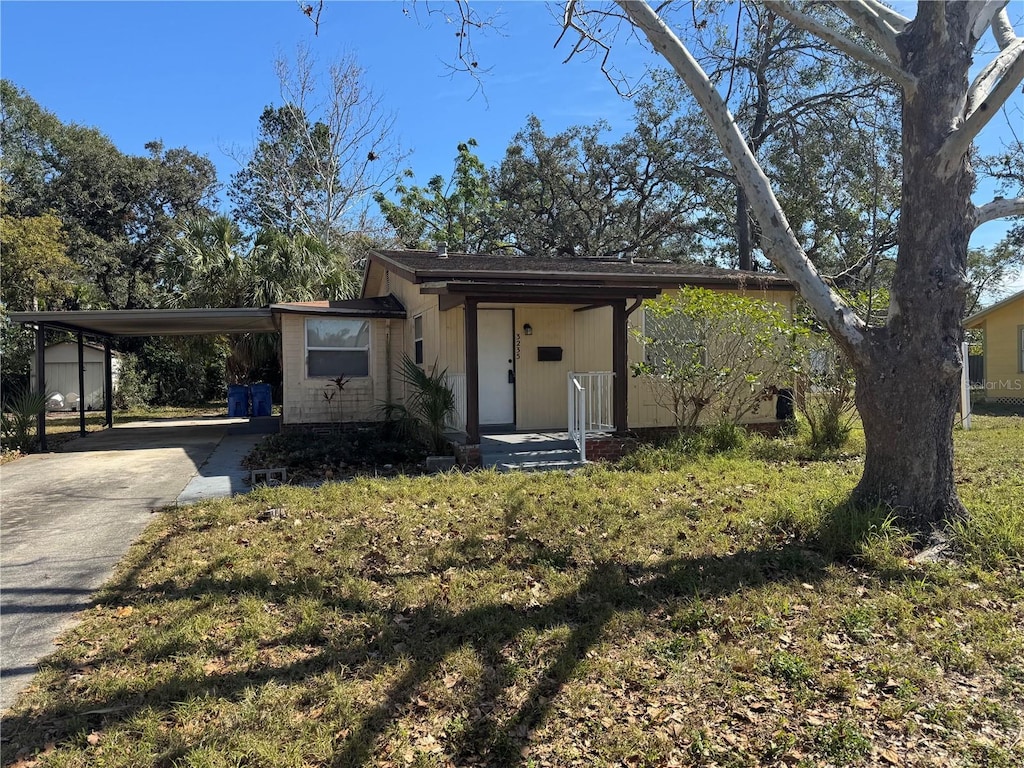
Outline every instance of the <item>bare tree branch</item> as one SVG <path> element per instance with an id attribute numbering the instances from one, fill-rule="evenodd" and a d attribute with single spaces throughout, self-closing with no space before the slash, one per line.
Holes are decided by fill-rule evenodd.
<path id="1" fill-rule="evenodd" d="M 968 118 L 985 102 L 992 89 L 1012 66 L 1024 48 L 1024 38 L 1019 38 L 993 59 L 979 74 L 972 83 L 968 91 L 965 113 Z"/>
<path id="2" fill-rule="evenodd" d="M 864 345 L 865 326 L 852 307 L 827 285 L 804 252 L 785 216 L 768 180 L 739 130 L 725 102 L 703 70 L 682 42 L 649 5 L 641 0 L 616 0 L 629 19 L 644 33 L 656 51 L 663 55 L 686 84 L 706 114 L 748 197 L 750 206 L 761 226 L 765 252 L 797 285 L 802 296 L 852 356 L 859 356 Z"/>
<path id="3" fill-rule="evenodd" d="M 991 27 L 993 35 L 1000 49 L 1004 49 L 1013 43 L 1017 38 L 1005 8 L 993 18 Z"/>
<path id="4" fill-rule="evenodd" d="M 1000 110 L 1024 79 L 1024 41 L 1019 41 L 1002 52 L 979 76 L 969 90 L 967 109 L 975 105 L 961 125 L 951 133 L 938 154 L 947 173 L 954 172 L 964 154 L 968 151 L 974 140 L 981 131 Z M 998 82 L 984 97 L 981 92 L 986 84 L 998 78 Z"/>
<path id="5" fill-rule="evenodd" d="M 792 7 L 787 3 L 780 0 L 767 0 L 765 5 L 776 13 L 794 24 L 827 42 L 853 58 L 867 65 L 901 85 L 908 98 L 916 91 L 916 78 L 891 61 L 879 55 Z"/>
<path id="6" fill-rule="evenodd" d="M 968 4 L 968 13 L 971 20 L 971 40 L 968 45 L 972 48 L 982 37 L 997 16 L 1004 13 L 1009 0 L 984 0 L 980 2 Z M 1001 43 L 999 47 L 1004 47 Z"/>
<path id="7" fill-rule="evenodd" d="M 314 35 L 318 35 L 321 14 L 324 8 L 324 0 L 319 0 L 315 3 L 306 2 L 303 0 L 296 0 L 302 13 L 308 17 L 312 22 L 314 26 Z"/>
<path id="8" fill-rule="evenodd" d="M 974 217 L 974 228 L 993 220 L 1016 216 L 1024 216 L 1024 197 L 1017 197 L 1013 198 L 998 198 L 990 202 L 975 208 Z"/>
<path id="9" fill-rule="evenodd" d="M 910 20 L 889 6 L 877 0 L 859 0 L 859 4 L 863 6 L 870 12 L 874 13 L 896 34 L 903 32 Z"/>
<path id="10" fill-rule="evenodd" d="M 900 54 L 896 41 L 896 34 L 903 29 L 894 29 L 887 19 L 880 17 L 876 8 L 863 0 L 852 0 L 848 2 L 840 2 L 835 5 L 845 14 L 874 42 L 881 48 L 891 62 L 898 65 L 900 61 Z"/>

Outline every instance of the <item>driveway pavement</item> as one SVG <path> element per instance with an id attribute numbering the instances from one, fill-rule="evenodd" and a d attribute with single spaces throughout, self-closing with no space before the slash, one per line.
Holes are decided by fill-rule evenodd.
<path id="1" fill-rule="evenodd" d="M 7 709 L 34 674 L 38 660 L 53 651 L 53 640 L 72 620 L 76 613 L 90 605 L 90 595 L 110 577 L 115 566 L 151 519 L 153 511 L 174 503 L 188 486 L 200 486 L 181 502 L 245 490 L 237 464 L 257 437 L 233 432 L 246 431 L 243 420 L 225 418 L 133 423 L 92 434 L 69 443 L 61 453 L 28 456 L 0 468 L 0 674 L 0 712 Z"/>

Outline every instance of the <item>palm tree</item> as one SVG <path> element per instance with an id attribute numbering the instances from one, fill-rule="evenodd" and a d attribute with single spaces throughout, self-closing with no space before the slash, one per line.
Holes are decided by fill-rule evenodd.
<path id="1" fill-rule="evenodd" d="M 290 235 L 273 230 L 264 230 L 249 241 L 229 218 L 223 215 L 185 220 L 180 233 L 168 242 L 160 255 L 158 271 L 164 306 L 175 308 L 196 307 L 263 307 L 282 302 L 343 299 L 353 295 L 358 286 L 358 277 L 348 256 L 311 235 L 300 233 Z M 279 337 L 269 334 L 236 334 L 229 337 L 230 351 L 227 364 L 229 378 L 235 381 L 248 381 L 257 370 L 275 366 L 279 356 Z"/>

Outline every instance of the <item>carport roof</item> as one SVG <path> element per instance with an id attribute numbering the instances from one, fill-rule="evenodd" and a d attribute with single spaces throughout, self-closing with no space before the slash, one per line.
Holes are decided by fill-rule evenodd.
<path id="1" fill-rule="evenodd" d="M 257 332 L 276 332 L 276 327 L 271 308 L 203 308 L 199 309 L 154 309 L 12 312 L 9 316 L 12 321 L 27 324 L 44 324 L 49 327 L 66 329 L 101 336 L 146 336 L 215 334 Z"/>

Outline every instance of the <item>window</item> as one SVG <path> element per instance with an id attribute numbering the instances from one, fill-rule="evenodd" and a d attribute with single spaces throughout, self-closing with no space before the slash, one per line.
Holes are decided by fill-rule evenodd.
<path id="1" fill-rule="evenodd" d="M 307 376 L 311 378 L 330 378 L 342 375 L 354 377 L 365 377 L 369 375 L 369 347 L 370 321 L 338 318 L 307 318 L 306 326 Z"/>
<path id="2" fill-rule="evenodd" d="M 424 361 L 423 336 L 423 320 L 422 315 L 418 315 L 413 318 L 414 344 L 414 363 L 422 365 Z"/>

